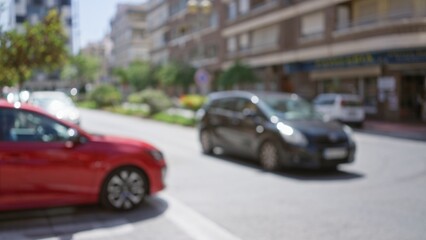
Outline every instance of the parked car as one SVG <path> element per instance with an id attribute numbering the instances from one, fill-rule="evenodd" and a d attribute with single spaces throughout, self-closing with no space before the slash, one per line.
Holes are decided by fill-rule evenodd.
<path id="1" fill-rule="evenodd" d="M 51 114 L 62 120 L 69 121 L 75 124 L 79 125 L 81 120 L 79 111 L 73 102 L 71 98 L 64 93 L 59 91 L 37 91 L 32 93 L 31 93 L 30 97 L 28 101 L 31 104 L 39 107 Z"/>
<path id="2" fill-rule="evenodd" d="M 166 167 L 166 163 L 161 152 L 146 142 L 118 137 L 95 135 L 90 134 L 81 129 L 76 125 L 58 119 L 33 106 L 19 103 L 12 104 L 0 99 L 0 210 L 8 210 L 83 204 L 100 203 L 109 208 L 120 210 L 132 209 L 141 204 L 147 195 L 156 193 L 165 187 L 164 178 Z"/>
<path id="3" fill-rule="evenodd" d="M 315 98 L 313 102 L 315 107 L 315 110 L 321 113 L 334 120 L 337 120 L 342 122 L 360 127 L 362 127 L 365 119 L 365 111 L 363 107 L 362 102 L 359 96 L 352 94 L 341 94 L 331 93 L 329 94 L 321 94 Z"/>
<path id="4" fill-rule="evenodd" d="M 255 159 L 267 170 L 275 170 L 281 167 L 324 168 L 336 168 L 338 164 L 349 163 L 354 161 L 356 146 L 352 134 L 351 128 L 335 121 L 325 121 L 320 114 L 315 112 L 311 104 L 295 94 L 264 92 L 227 91 L 210 94 L 208 102 L 197 114 L 200 120 L 199 127 L 199 139 L 204 153 L 209 154 L 215 153 L 215 148 L 220 148 L 228 153 Z"/>

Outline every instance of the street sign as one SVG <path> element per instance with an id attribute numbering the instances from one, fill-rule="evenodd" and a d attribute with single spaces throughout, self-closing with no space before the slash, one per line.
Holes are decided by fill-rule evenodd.
<path id="1" fill-rule="evenodd" d="M 196 72 L 194 78 L 196 84 L 199 88 L 201 94 L 206 94 L 209 92 L 209 88 L 211 77 L 209 73 L 205 69 L 199 68 Z"/>
<path id="2" fill-rule="evenodd" d="M 209 84 L 210 78 L 210 77 L 209 73 L 205 70 L 201 68 L 197 70 L 195 74 L 195 80 L 196 84 L 201 86 Z"/>

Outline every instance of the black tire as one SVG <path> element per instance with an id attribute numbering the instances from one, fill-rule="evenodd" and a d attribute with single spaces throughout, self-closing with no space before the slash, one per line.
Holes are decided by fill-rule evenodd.
<path id="1" fill-rule="evenodd" d="M 200 140 L 202 151 L 205 154 L 212 154 L 214 148 L 212 140 L 210 133 L 206 130 L 202 130 L 200 133 Z"/>
<path id="2" fill-rule="evenodd" d="M 146 196 L 148 193 L 148 182 L 146 177 L 144 173 L 140 170 L 136 168 L 132 167 L 123 167 L 118 169 L 117 169 L 110 173 L 103 183 L 101 192 L 100 199 L 101 204 L 107 208 L 115 210 L 130 210 L 135 208 L 139 206 L 144 201 Z"/>
<path id="3" fill-rule="evenodd" d="M 268 171 L 274 171 L 279 169 L 280 167 L 280 154 L 279 149 L 275 143 L 269 140 L 266 140 L 260 147 L 258 153 L 259 162 L 264 169 Z"/>
<path id="4" fill-rule="evenodd" d="M 334 165 L 330 166 L 326 166 L 321 168 L 321 171 L 327 173 L 333 173 L 338 172 L 338 165 Z"/>

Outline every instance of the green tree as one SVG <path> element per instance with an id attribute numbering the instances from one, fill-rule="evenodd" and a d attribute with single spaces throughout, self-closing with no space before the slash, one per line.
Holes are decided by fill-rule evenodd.
<path id="1" fill-rule="evenodd" d="M 130 82 L 128 72 L 127 73 L 126 68 L 118 67 L 113 69 L 112 72 L 113 75 L 118 78 L 120 84 L 126 86 L 131 83 Z"/>
<path id="2" fill-rule="evenodd" d="M 96 87 L 91 93 L 89 97 L 89 99 L 95 102 L 97 106 L 102 108 L 105 107 L 117 105 L 120 103 L 122 97 L 119 91 L 112 85 L 107 84 L 103 84 Z"/>
<path id="3" fill-rule="evenodd" d="M 154 75 L 163 86 L 176 86 L 183 87 L 184 92 L 188 92 L 189 88 L 194 82 L 194 77 L 196 69 L 188 65 L 175 63 L 167 63 L 167 64 L 160 66 Z"/>
<path id="4" fill-rule="evenodd" d="M 135 61 L 130 64 L 127 68 L 116 68 L 113 72 L 114 75 L 119 78 L 121 84 L 129 84 L 138 91 L 144 89 L 148 87 L 154 87 L 156 83 L 153 74 L 152 68 L 150 64 L 146 62 L 139 61 Z"/>
<path id="5" fill-rule="evenodd" d="M 257 76 L 256 75 L 252 69 L 248 66 L 238 61 L 237 61 L 229 68 L 222 73 L 219 78 L 219 84 L 226 89 L 229 89 L 237 85 L 251 84 L 257 82 L 258 80 Z"/>
<path id="6" fill-rule="evenodd" d="M 187 93 L 189 92 L 189 88 L 193 83 L 194 85 L 194 78 L 196 71 L 197 70 L 193 67 L 188 65 L 179 65 L 179 71 L 178 76 L 176 80 L 176 85 L 183 87 L 185 93 Z"/>
<path id="7" fill-rule="evenodd" d="M 72 82 L 76 82 L 79 86 L 83 86 L 88 83 L 92 83 L 99 79 L 101 72 L 101 64 L 99 59 L 95 57 L 87 55 L 82 54 L 78 54 L 77 56 L 71 57 L 69 62 L 67 64 L 63 69 L 61 73 L 61 78 Z"/>
<path id="8" fill-rule="evenodd" d="M 171 86 L 175 85 L 179 76 L 180 70 L 179 66 L 177 64 L 173 63 L 167 63 L 159 67 L 155 74 L 155 76 L 158 80 L 163 86 Z"/>
<path id="9" fill-rule="evenodd" d="M 0 65 L 3 71 L 9 74 L 0 74 L 0 85 L 13 84 L 18 84 L 19 87 L 30 77 L 33 70 L 55 71 L 64 65 L 68 56 L 68 52 L 66 48 L 67 37 L 64 33 L 58 12 L 52 9 L 40 23 L 34 25 L 24 24 L 24 30 L 22 33 L 14 30 L 0 34 Z"/>

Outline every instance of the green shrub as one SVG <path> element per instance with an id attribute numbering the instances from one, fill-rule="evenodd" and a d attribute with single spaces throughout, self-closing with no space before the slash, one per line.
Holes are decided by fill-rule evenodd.
<path id="1" fill-rule="evenodd" d="M 102 108 L 104 107 L 113 106 L 119 104 L 121 100 L 121 95 L 120 93 L 114 86 L 110 85 L 99 85 L 101 86 L 96 87 L 90 95 L 89 99 L 95 102 L 97 106 Z"/>
<path id="2" fill-rule="evenodd" d="M 133 109 L 125 108 L 121 106 L 115 106 L 113 107 L 109 107 L 105 110 L 109 110 L 108 111 L 120 114 L 132 116 L 145 117 L 149 115 L 149 112 L 146 111 L 142 109 Z"/>
<path id="3" fill-rule="evenodd" d="M 184 95 L 186 96 L 182 96 L 179 100 L 180 104 L 185 108 L 191 109 L 193 110 L 197 110 L 201 108 L 205 102 L 206 101 L 206 97 L 199 95 Z"/>
<path id="4" fill-rule="evenodd" d="M 155 120 L 170 123 L 174 123 L 186 126 L 194 126 L 195 124 L 195 120 L 192 118 L 187 118 L 182 116 L 176 115 L 172 115 L 165 112 L 155 114 L 152 118 Z"/>
<path id="5" fill-rule="evenodd" d="M 138 104 L 142 104 L 143 102 L 142 96 L 141 92 L 136 92 L 138 93 L 134 93 L 129 95 L 127 100 L 129 103 Z"/>
<path id="6" fill-rule="evenodd" d="M 150 115 L 153 115 L 165 110 L 172 106 L 172 102 L 168 96 L 163 92 L 159 90 L 149 89 L 147 89 L 140 92 L 132 94 L 128 97 L 128 101 L 131 103 L 142 104 L 146 104 L 149 106 L 150 110 Z"/>
<path id="7" fill-rule="evenodd" d="M 97 106 L 96 102 L 92 101 L 80 101 L 82 102 L 78 102 L 76 103 L 78 107 L 90 109 L 96 109 L 97 107 Z"/>

